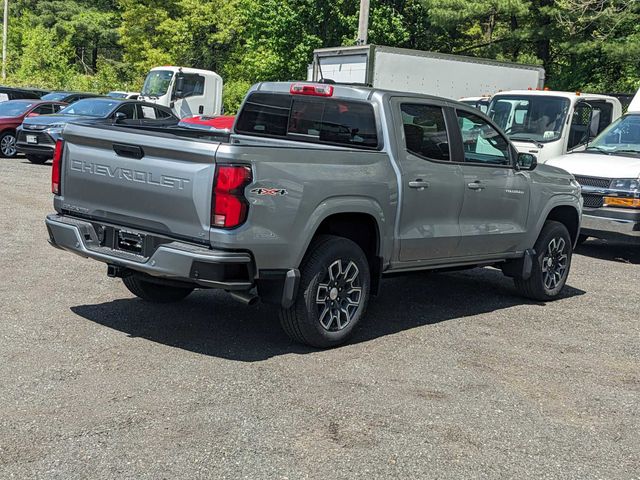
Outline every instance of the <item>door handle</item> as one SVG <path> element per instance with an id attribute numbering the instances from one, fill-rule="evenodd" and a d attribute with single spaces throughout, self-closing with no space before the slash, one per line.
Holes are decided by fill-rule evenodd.
<path id="1" fill-rule="evenodd" d="M 468 183 L 468 188 L 472 190 L 482 190 L 485 188 L 483 184 L 479 181 L 475 181 L 475 182 Z"/>
<path id="2" fill-rule="evenodd" d="M 421 179 L 417 179 L 413 181 L 410 181 L 408 185 L 409 185 L 410 188 L 422 189 L 430 187 L 429 186 L 429 182 L 425 181 Z"/>

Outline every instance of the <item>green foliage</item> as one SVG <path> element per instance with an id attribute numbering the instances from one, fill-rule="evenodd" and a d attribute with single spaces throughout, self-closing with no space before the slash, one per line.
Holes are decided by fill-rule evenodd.
<path id="1" fill-rule="evenodd" d="M 303 79 L 314 48 L 355 44 L 359 7 L 359 0 L 72 0 L 11 0 L 8 54 L 9 81 L 14 84 L 99 91 L 115 89 L 139 89 L 149 68 L 163 64 L 185 65 L 217 71 L 225 80 L 224 105 L 227 112 L 235 112 L 249 86 L 257 81 Z M 369 33 L 370 43 L 538 64 L 545 66 L 549 86 L 559 89 L 593 91 L 635 91 L 640 85 L 640 2 L 632 0 L 372 0 Z"/>

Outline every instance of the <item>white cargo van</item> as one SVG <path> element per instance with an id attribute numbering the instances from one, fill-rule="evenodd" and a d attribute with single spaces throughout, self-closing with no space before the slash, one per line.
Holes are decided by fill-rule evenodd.
<path id="1" fill-rule="evenodd" d="M 584 201 L 583 220 L 581 240 L 591 237 L 612 240 L 620 240 L 640 245 L 640 90 L 631 103 L 626 114 L 615 121 L 604 130 L 581 151 L 561 156 L 546 162 L 570 172 L 582 186 L 582 194 Z"/>

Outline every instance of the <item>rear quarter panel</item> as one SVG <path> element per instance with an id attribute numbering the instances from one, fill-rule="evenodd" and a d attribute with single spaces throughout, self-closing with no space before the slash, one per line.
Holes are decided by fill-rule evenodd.
<path id="1" fill-rule="evenodd" d="M 317 228 L 328 216 L 338 213 L 364 213 L 372 216 L 378 223 L 382 256 L 389 259 L 393 235 L 393 225 L 397 203 L 397 180 L 387 154 L 382 151 L 358 150 L 297 143 L 293 149 L 284 142 L 238 145 L 233 143 L 221 145 L 216 155 L 216 163 L 252 164 L 253 182 L 245 190 L 250 206 L 247 222 L 235 230 L 212 229 L 210 237 L 213 248 L 246 248 L 254 254 L 258 269 L 278 269 L 298 267 Z M 258 188 L 281 189 L 283 194 L 269 195 L 255 193 Z"/>

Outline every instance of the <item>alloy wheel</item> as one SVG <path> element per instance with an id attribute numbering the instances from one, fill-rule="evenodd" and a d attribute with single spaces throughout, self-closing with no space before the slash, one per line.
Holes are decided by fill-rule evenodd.
<path id="1" fill-rule="evenodd" d="M 0 150 L 3 156 L 8 157 L 13 157 L 16 153 L 16 140 L 15 136 L 11 135 L 5 135 L 2 139 L 0 143 Z"/>
<path id="2" fill-rule="evenodd" d="M 549 243 L 542 261 L 542 269 L 544 286 L 548 290 L 553 290 L 560 284 L 567 272 L 568 260 L 567 244 L 563 237 L 554 237 Z"/>
<path id="3" fill-rule="evenodd" d="M 353 319 L 360 306 L 362 298 L 362 286 L 360 280 L 360 272 L 356 264 L 352 261 L 344 262 L 340 259 L 331 263 L 317 289 L 316 300 L 319 313 L 319 320 L 323 328 L 328 331 L 340 331 L 347 327 Z"/>

